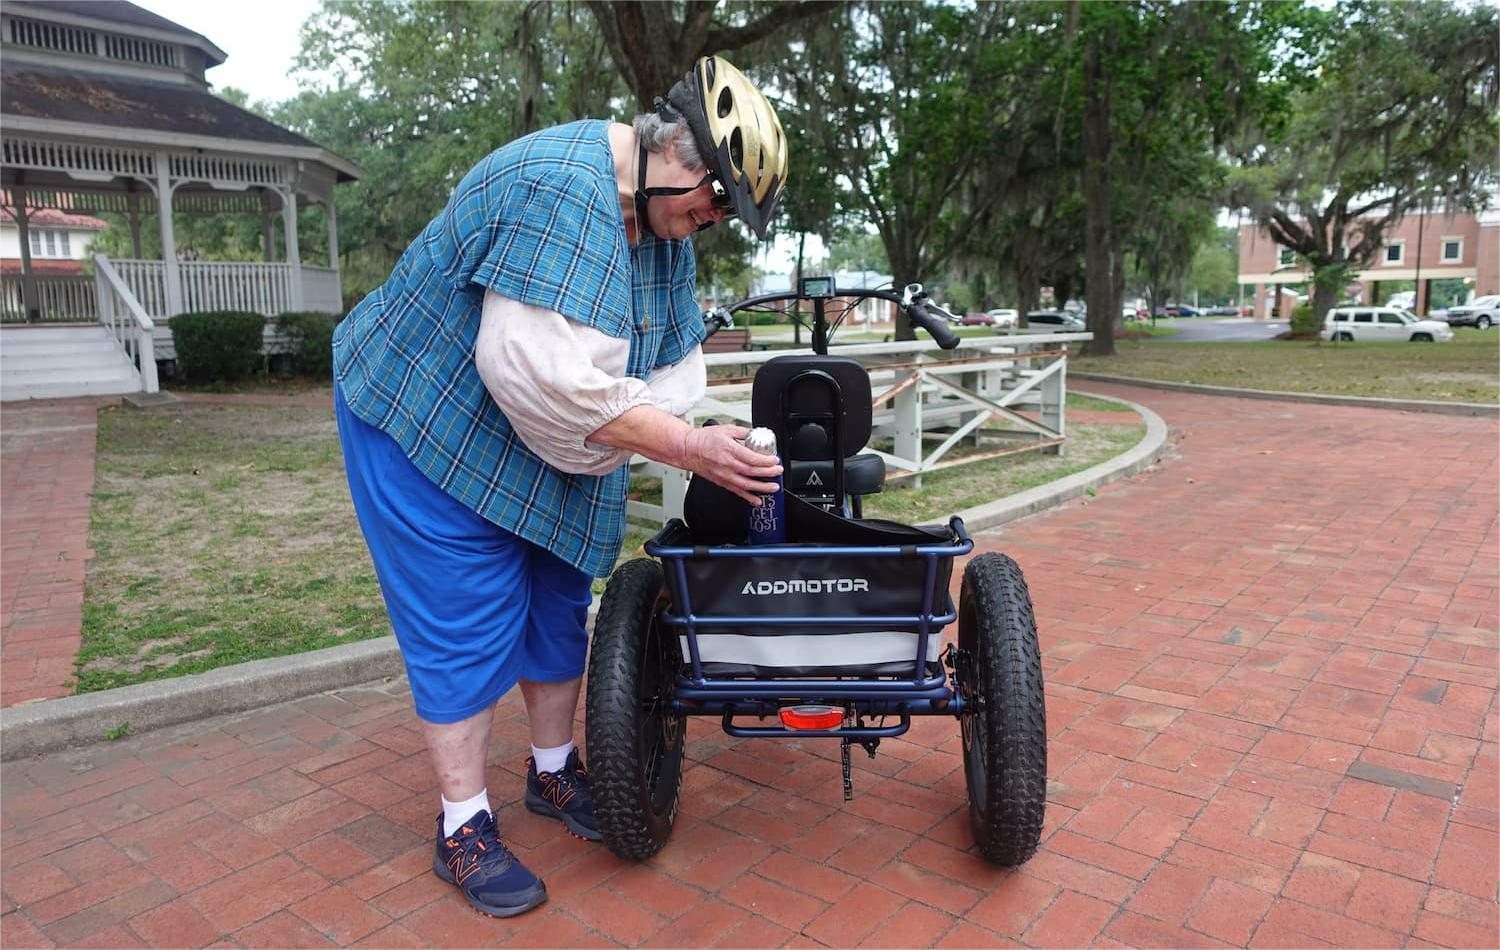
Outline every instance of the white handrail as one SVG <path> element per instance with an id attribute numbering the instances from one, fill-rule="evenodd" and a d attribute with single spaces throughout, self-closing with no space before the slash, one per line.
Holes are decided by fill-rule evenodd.
<path id="1" fill-rule="evenodd" d="M 153 321 L 105 254 L 94 254 L 96 289 L 101 321 L 123 351 L 135 361 L 140 372 L 144 391 L 149 394 L 160 391 L 154 351 Z"/>

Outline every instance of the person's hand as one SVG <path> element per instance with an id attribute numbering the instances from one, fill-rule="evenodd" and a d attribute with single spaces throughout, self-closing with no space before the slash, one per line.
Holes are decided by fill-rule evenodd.
<path id="1" fill-rule="evenodd" d="M 750 430 L 734 425 L 716 425 L 690 429 L 685 438 L 682 452 L 684 463 L 682 467 L 730 491 L 758 507 L 764 496 L 776 491 L 776 483 L 766 480 L 782 474 L 782 467 L 774 457 L 753 451 L 741 443 Z"/>

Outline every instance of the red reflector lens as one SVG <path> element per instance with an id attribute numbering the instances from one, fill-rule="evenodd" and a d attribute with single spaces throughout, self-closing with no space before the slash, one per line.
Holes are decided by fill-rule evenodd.
<path id="1" fill-rule="evenodd" d="M 844 715 L 843 710 L 837 707 L 822 705 L 803 705 L 792 707 L 784 707 L 779 710 L 780 719 L 786 727 L 799 730 L 829 730 L 838 728 L 843 723 Z"/>

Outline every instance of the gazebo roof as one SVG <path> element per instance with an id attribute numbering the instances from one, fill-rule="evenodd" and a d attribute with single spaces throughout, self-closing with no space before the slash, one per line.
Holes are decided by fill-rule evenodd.
<path id="1" fill-rule="evenodd" d="M 212 65 L 222 64 L 227 55 L 204 36 L 125 0 L 46 0 L 45 9 L 51 12 L 65 14 L 84 19 L 148 29 L 192 39 L 208 54 Z M 12 9 L 23 14 L 30 13 L 26 8 L 32 3 L 12 3 Z"/>
<path id="2" fill-rule="evenodd" d="M 109 75 L 95 72 L 48 67 L 32 63 L 0 62 L 0 111 L 9 121 L 17 118 L 72 123 L 93 127 L 113 127 L 125 130 L 197 136 L 323 150 L 319 144 L 213 95 L 198 86 Z M 357 180 L 357 167 L 328 153 L 340 181 Z"/>

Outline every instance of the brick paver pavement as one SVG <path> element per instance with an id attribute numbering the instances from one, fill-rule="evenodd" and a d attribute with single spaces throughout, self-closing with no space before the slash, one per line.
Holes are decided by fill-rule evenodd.
<path id="1" fill-rule="evenodd" d="M 91 553 L 87 541 L 93 483 L 97 412 L 102 406 L 118 402 L 118 396 L 7 404 L 0 412 L 0 706 L 68 695 L 74 657 L 80 644 L 84 571 Z"/>
<path id="2" fill-rule="evenodd" d="M 855 801 L 843 804 L 834 744 L 729 740 L 710 722 L 694 720 L 681 814 L 673 841 L 653 862 L 631 866 L 519 807 L 527 735 L 518 701 L 499 708 L 489 781 L 508 840 L 549 881 L 550 902 L 509 922 L 480 917 L 428 871 L 436 793 L 400 680 L 5 765 L 0 802 L 0 941 L 6 946 L 1122 946 L 1497 946 L 1497 908 L 1497 588 L 1500 425 L 1495 421 L 1110 388 L 1158 410 L 1174 429 L 1172 457 L 1154 471 L 979 538 L 1024 565 L 1042 629 L 1051 740 L 1048 818 L 1041 852 L 1020 870 L 993 869 L 970 852 L 957 724 L 930 718 L 855 766 Z"/>

